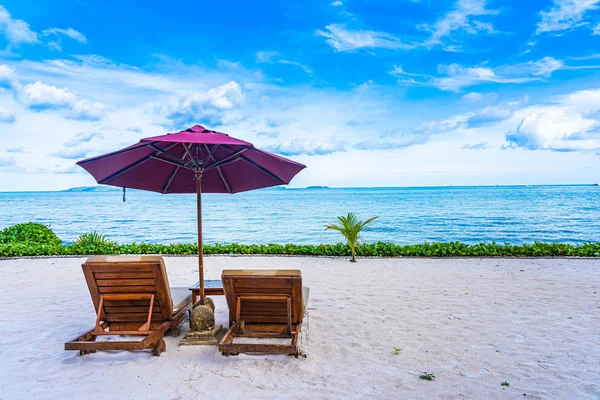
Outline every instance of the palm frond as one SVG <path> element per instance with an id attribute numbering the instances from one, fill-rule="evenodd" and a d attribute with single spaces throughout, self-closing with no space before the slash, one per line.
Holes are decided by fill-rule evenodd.
<path id="1" fill-rule="evenodd" d="M 345 238 L 347 242 L 352 248 L 359 244 L 360 232 L 363 230 L 365 226 L 379 217 L 373 217 L 365 221 L 361 221 L 356 213 L 349 212 L 347 216 L 337 216 L 338 223 L 327 225 L 325 230 L 335 230 L 341 233 Z"/>

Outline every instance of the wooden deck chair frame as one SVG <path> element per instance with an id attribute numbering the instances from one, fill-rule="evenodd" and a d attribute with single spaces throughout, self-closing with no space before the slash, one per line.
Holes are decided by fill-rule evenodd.
<path id="1" fill-rule="evenodd" d="M 98 257 L 88 259 L 82 266 L 85 278 L 97 313 L 95 327 L 65 344 L 65 350 L 78 350 L 81 355 L 93 353 L 99 350 L 140 350 L 151 349 L 154 356 L 158 356 L 167 348 L 163 337 L 167 330 L 178 325 L 185 319 L 186 313 L 191 307 L 191 296 L 188 303 L 180 306 L 173 315 L 173 303 L 164 264 L 162 257 Z M 141 340 L 128 340 L 96 341 L 98 336 L 121 336 L 124 335 L 146 336 Z"/>
<path id="2" fill-rule="evenodd" d="M 222 276 L 223 286 L 230 313 L 230 328 L 219 344 L 219 351 L 226 356 L 242 353 L 285 354 L 298 356 L 298 340 L 304 312 L 302 283 L 300 270 L 224 270 Z M 291 342 L 284 344 L 250 343 L 235 343 L 235 338 L 289 338 Z"/>

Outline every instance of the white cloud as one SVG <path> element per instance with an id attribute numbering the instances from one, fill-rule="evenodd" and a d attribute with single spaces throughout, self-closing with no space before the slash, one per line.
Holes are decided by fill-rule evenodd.
<path id="1" fill-rule="evenodd" d="M 490 126 L 509 119 L 520 109 L 524 107 L 528 102 L 528 98 L 526 95 L 522 100 L 505 102 L 486 106 L 478 110 L 455 115 L 447 119 L 427 121 L 418 125 L 411 130 L 416 134 L 431 135 L 451 132 L 459 129 L 463 130 L 476 128 L 484 126 Z"/>
<path id="2" fill-rule="evenodd" d="M 517 101 L 506 102 L 494 105 L 489 105 L 478 111 L 470 113 L 468 118 L 466 121 L 466 127 L 473 128 L 483 126 L 488 126 L 511 118 L 517 110 L 521 108 L 528 103 L 528 96 L 524 96 L 523 100 Z"/>
<path id="3" fill-rule="evenodd" d="M 299 62 L 282 59 L 277 61 L 278 63 L 290 65 L 298 67 L 308 74 L 312 74 L 312 69 Z"/>
<path id="4" fill-rule="evenodd" d="M 82 43 L 86 43 L 87 39 L 84 34 L 72 28 L 65 29 L 57 28 L 49 28 L 41 32 L 41 37 L 52 37 L 55 39 L 45 43 L 43 43 L 37 33 L 31 29 L 28 23 L 22 20 L 14 19 L 9 12 L 4 6 L 0 6 L 0 30 L 5 36 L 9 43 L 8 48 L 22 44 L 43 44 L 53 49 L 61 51 L 62 38 L 67 37 Z"/>
<path id="5" fill-rule="evenodd" d="M 22 20 L 17 19 L 13 19 L 11 15 L 4 6 L 0 6 L 0 31 L 2 31 L 11 45 L 18 45 L 23 43 L 32 44 L 39 42 L 37 33 L 31 30 L 28 23 Z"/>
<path id="6" fill-rule="evenodd" d="M 274 58 L 279 56 L 279 52 L 275 51 L 260 51 L 256 53 L 256 63 L 271 63 L 275 62 L 273 60 Z"/>
<path id="7" fill-rule="evenodd" d="M 95 54 L 83 54 L 79 55 L 71 55 L 71 57 L 82 62 L 82 63 L 86 65 L 99 66 L 116 65 L 116 63 L 112 60 L 103 56 Z"/>
<path id="8" fill-rule="evenodd" d="M 207 92 L 206 99 L 217 108 L 222 109 L 229 109 L 240 103 L 243 99 L 243 96 L 241 87 L 236 81 L 230 81 L 230 82 L 212 89 Z"/>
<path id="9" fill-rule="evenodd" d="M 427 47 L 443 44 L 443 39 L 449 37 L 458 32 L 474 35 L 480 32 L 491 33 L 495 32 L 492 24 L 474 19 L 476 17 L 498 14 L 498 10 L 492 10 L 487 8 L 486 0 L 458 0 L 453 9 L 446 14 L 432 25 L 423 24 L 418 27 L 432 34 L 424 43 Z M 456 46 L 449 47 L 450 50 L 457 50 Z"/>
<path id="10" fill-rule="evenodd" d="M 533 106 L 519 111 L 519 122 L 515 129 L 506 134 L 507 147 L 520 148 L 531 150 L 576 151 L 600 151 L 600 89 L 585 90 L 554 98 L 549 106 Z"/>
<path id="11" fill-rule="evenodd" d="M 11 88 L 18 88 L 19 86 L 17 76 L 14 69 L 9 66 L 4 64 L 0 64 L 0 87 Z"/>
<path id="12" fill-rule="evenodd" d="M 455 130 L 459 128 L 464 127 L 468 120 L 472 116 L 472 112 L 463 114 L 456 115 L 447 119 L 441 120 L 437 120 L 429 121 L 421 123 L 411 130 L 415 133 L 429 135 L 444 133 Z"/>
<path id="13" fill-rule="evenodd" d="M 374 49 L 378 48 L 391 49 L 411 49 L 416 45 L 404 43 L 397 37 L 387 33 L 367 30 L 356 30 L 348 29 L 345 25 L 333 24 L 325 26 L 325 31 L 319 30 L 316 31 L 317 34 L 326 38 L 326 42 L 337 51 L 342 52 L 346 52 L 364 49 Z"/>
<path id="14" fill-rule="evenodd" d="M 90 149 L 74 148 L 64 148 L 50 154 L 59 158 L 72 160 L 86 158 L 89 153 L 90 153 Z"/>
<path id="15" fill-rule="evenodd" d="M 0 155 L 0 168 L 13 167 L 17 164 L 16 160 L 15 158 L 11 156 L 7 157 L 1 157 Z"/>
<path id="16" fill-rule="evenodd" d="M 75 147 L 83 143 L 88 143 L 96 138 L 100 138 L 103 136 L 97 132 L 79 132 L 66 142 L 64 144 L 65 147 Z"/>
<path id="17" fill-rule="evenodd" d="M 14 123 L 16 120 L 16 116 L 14 112 L 1 108 L 0 109 L 0 123 Z"/>
<path id="18" fill-rule="evenodd" d="M 424 85 L 433 86 L 441 90 L 448 91 L 457 91 L 465 87 L 489 83 L 505 84 L 516 83 L 523 83 L 544 78 L 550 77 L 553 72 L 564 67 L 564 62 L 550 57 L 546 57 L 537 61 L 532 61 L 519 64 L 501 66 L 494 68 L 483 66 L 466 67 L 458 64 L 444 65 L 439 65 L 438 70 L 439 76 L 434 76 L 423 74 L 409 73 L 397 66 L 389 73 L 400 78 L 398 84 L 419 85 Z M 408 81 L 402 77 L 405 76 L 412 77 Z"/>
<path id="19" fill-rule="evenodd" d="M 88 120 L 93 121 L 101 119 L 104 114 L 105 110 L 104 104 L 97 102 L 91 102 L 87 100 L 83 99 L 82 100 L 78 100 L 73 103 L 69 114 L 68 115 L 69 118 L 79 120 Z"/>
<path id="20" fill-rule="evenodd" d="M 343 4 L 343 2 L 338 0 L 336 0 L 331 3 L 331 6 L 336 6 L 334 7 L 342 6 Z"/>
<path id="21" fill-rule="evenodd" d="M 262 63 L 273 64 L 277 63 L 281 64 L 290 65 L 298 67 L 308 74 L 312 74 L 312 69 L 301 63 L 296 61 L 292 61 L 285 59 L 281 58 L 280 52 L 275 51 L 260 51 L 256 53 L 256 63 Z"/>
<path id="22" fill-rule="evenodd" d="M 346 145 L 344 142 L 333 139 L 326 141 L 312 141 L 297 137 L 291 137 L 275 145 L 267 146 L 267 150 L 286 156 L 303 155 L 308 155 L 312 156 L 317 155 L 325 155 L 340 152 L 346 152 Z"/>
<path id="23" fill-rule="evenodd" d="M 495 72 L 501 75 L 511 76 L 526 75 L 537 77 L 539 76 L 549 78 L 553 72 L 560 69 L 564 66 L 564 62 L 562 60 L 558 60 L 551 57 L 545 57 L 537 61 L 530 61 L 525 63 L 501 66 L 495 69 Z"/>
<path id="24" fill-rule="evenodd" d="M 471 102 L 478 102 L 482 100 L 483 98 L 483 94 L 478 92 L 470 92 L 462 96 L 462 99 Z"/>
<path id="25" fill-rule="evenodd" d="M 50 28 L 42 31 L 42 36 L 49 37 L 53 37 L 54 39 L 45 44 L 51 48 L 58 51 L 62 51 L 62 41 L 63 37 L 67 37 L 72 39 L 80 43 L 86 43 L 87 39 L 84 34 L 78 31 L 71 28 L 66 29 L 56 28 Z"/>
<path id="26" fill-rule="evenodd" d="M 56 37 L 64 36 L 68 37 L 81 43 L 86 43 L 87 39 L 85 35 L 78 31 L 72 28 L 65 29 L 57 28 L 48 28 L 50 29 L 43 30 L 42 33 L 43 36 L 58 36 Z"/>
<path id="27" fill-rule="evenodd" d="M 474 150 L 478 151 L 480 150 L 484 150 L 488 148 L 487 142 L 478 142 L 480 143 L 472 144 L 466 144 L 461 147 L 461 149 L 466 150 Z"/>
<path id="28" fill-rule="evenodd" d="M 538 34 L 548 32 L 559 32 L 575 28 L 587 24 L 585 20 L 586 14 L 590 11 L 597 9 L 600 0 L 553 0 L 553 3 L 549 10 L 540 12 L 541 20 L 538 22 L 536 32 Z"/>
<path id="29" fill-rule="evenodd" d="M 227 83 L 211 89 L 203 93 L 196 93 L 184 95 L 167 109 L 167 118 L 176 126 L 185 126 L 200 120 L 208 121 L 211 125 L 219 125 L 224 122 L 226 115 L 224 111 L 229 110 L 240 105 L 243 101 L 244 97 L 241 86 L 236 81 L 231 81 Z"/>
<path id="30" fill-rule="evenodd" d="M 95 121 L 101 119 L 105 111 L 105 105 L 99 102 L 92 102 L 85 99 L 80 99 L 68 88 L 62 88 L 36 81 L 35 83 L 25 85 L 22 90 L 22 99 L 24 103 L 33 109 L 37 110 L 52 109 L 69 109 L 65 116 L 69 119 Z"/>
<path id="31" fill-rule="evenodd" d="M 364 141 L 356 143 L 353 147 L 358 150 L 390 150 L 403 149 L 414 146 L 419 145 L 425 144 L 428 140 L 428 136 L 415 136 L 413 135 L 394 140 L 395 141 L 386 141 L 376 140 Z"/>
<path id="32" fill-rule="evenodd" d="M 598 120 L 586 117 L 579 111 L 567 109 L 560 107 L 547 107 L 532 111 L 523 118 L 518 126 L 514 131 L 507 133 L 506 139 L 511 147 L 521 147 L 531 150 L 548 150 L 561 151 L 596 150 L 600 149 L 600 137 L 597 130 L 600 125 Z"/>
<path id="33" fill-rule="evenodd" d="M 36 83 L 28 84 L 22 89 L 25 96 L 25 100 L 30 106 L 37 107 L 45 107 L 49 106 L 60 107 L 68 106 L 76 101 L 76 96 L 67 88 L 61 88 L 43 83 L 39 81 L 34 82 Z"/>
<path id="34" fill-rule="evenodd" d="M 596 25 L 592 28 L 592 34 L 595 35 L 600 35 L 600 23 Z"/>

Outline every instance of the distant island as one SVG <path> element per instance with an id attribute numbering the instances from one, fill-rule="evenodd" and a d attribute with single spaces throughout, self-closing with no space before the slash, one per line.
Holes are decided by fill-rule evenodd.
<path id="1" fill-rule="evenodd" d="M 97 186 L 93 186 L 75 187 L 60 191 L 63 192 L 106 192 L 121 191 L 122 189 L 118 187 L 110 186 L 103 186 L 99 185 Z"/>
<path id="2" fill-rule="evenodd" d="M 329 189 L 329 187 L 327 186 L 310 186 L 306 187 L 306 189 Z"/>

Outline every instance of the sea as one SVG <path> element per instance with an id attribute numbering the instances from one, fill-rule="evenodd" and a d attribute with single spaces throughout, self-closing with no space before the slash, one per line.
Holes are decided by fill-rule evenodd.
<path id="1" fill-rule="evenodd" d="M 340 242 L 342 238 L 338 232 L 325 230 L 325 226 L 336 222 L 337 216 L 355 212 L 363 219 L 379 216 L 362 235 L 363 242 L 385 241 L 400 244 L 412 244 L 436 241 L 444 242 L 457 241 L 473 244 L 483 242 L 522 244 L 538 241 L 545 242 L 583 243 L 600 241 L 600 187 L 591 185 L 570 186 L 417 187 L 385 188 L 272 188 L 237 194 L 206 194 L 202 196 L 204 242 L 258 244 L 278 243 L 315 244 Z M 164 195 L 140 191 L 128 190 L 125 203 L 120 190 L 100 191 L 90 190 L 55 192 L 0 192 L 0 229 L 14 224 L 31 221 L 49 225 L 65 243 L 71 243 L 79 234 L 96 231 L 119 243 L 143 242 L 150 243 L 189 243 L 197 241 L 196 195 Z"/>

